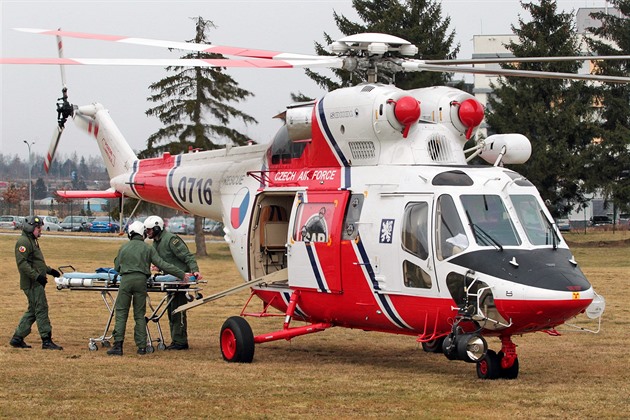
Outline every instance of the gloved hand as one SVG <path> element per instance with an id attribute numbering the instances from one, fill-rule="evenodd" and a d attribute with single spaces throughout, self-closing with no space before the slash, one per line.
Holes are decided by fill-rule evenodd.
<path id="1" fill-rule="evenodd" d="M 55 269 L 51 269 L 51 273 L 50 274 L 54 277 L 56 278 L 61 277 L 61 273 L 57 270 Z"/>
<path id="2" fill-rule="evenodd" d="M 37 277 L 36 281 L 42 285 L 44 288 L 47 283 L 47 279 L 46 275 L 42 273 Z"/>

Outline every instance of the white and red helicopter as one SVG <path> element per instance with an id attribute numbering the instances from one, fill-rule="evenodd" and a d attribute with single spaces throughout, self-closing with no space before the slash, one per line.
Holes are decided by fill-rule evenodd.
<path id="1" fill-rule="evenodd" d="M 333 91 L 315 101 L 287 106 L 284 125 L 269 144 L 252 145 L 139 160 L 101 103 L 74 107 L 65 96 L 58 102 L 59 126 L 46 161 L 49 166 L 67 117 L 96 139 L 111 179 L 111 189 L 104 192 L 59 192 L 66 197 L 131 197 L 225 222 L 225 237 L 244 284 L 185 305 L 181 311 L 249 287 L 252 293 L 240 315 L 228 318 L 220 331 L 220 348 L 225 361 L 252 362 L 256 344 L 342 327 L 414 336 L 426 352 L 442 352 L 449 358 L 475 363 L 480 379 L 517 378 L 520 365 L 512 336 L 541 331 L 555 333 L 555 328 L 582 313 L 600 320 L 606 303 L 584 276 L 535 187 L 527 179 L 502 165 L 526 162 L 532 150 L 528 139 L 518 134 L 491 135 L 467 152 L 462 146 L 474 136 L 484 117 L 484 107 L 471 95 L 449 86 L 404 90 L 374 81 Z M 126 59 L 0 59 L 0 64 L 177 65 L 232 67 L 323 67 L 380 70 L 459 72 L 590 80 L 627 83 L 630 78 L 485 69 L 462 66 L 479 60 L 412 60 L 418 49 L 403 39 L 383 34 L 358 34 L 341 39 L 332 45 L 333 56 L 302 55 L 229 47 L 49 30 L 27 29 L 33 33 L 219 53 L 238 57 L 232 60 Z M 284 314 L 284 324 L 275 331 L 254 335 L 244 316 L 265 316 L 272 308 Z M 488 350 L 487 336 L 500 337 L 501 351 Z M 247 309 L 253 295 L 264 301 L 262 312 Z M 480 166 L 466 163 L 477 154 L 491 164 Z M 566 57 L 554 59 L 584 60 L 590 57 Z M 294 326 L 292 320 L 304 321 L 306 325 Z"/>

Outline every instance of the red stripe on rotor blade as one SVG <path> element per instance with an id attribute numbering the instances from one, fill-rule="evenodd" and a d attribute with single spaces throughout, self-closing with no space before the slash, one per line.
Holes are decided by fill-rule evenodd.
<path id="1" fill-rule="evenodd" d="M 267 59 L 271 59 L 281 53 L 278 52 L 261 50 L 255 50 L 243 48 L 236 47 L 222 46 L 214 46 L 207 49 L 204 52 L 220 54 L 236 56 L 250 57 L 255 58 Z"/>
<path id="2" fill-rule="evenodd" d="M 93 39 L 109 41 L 117 41 L 122 40 L 128 38 L 128 37 L 119 36 L 113 35 L 95 34 L 76 32 L 62 31 L 56 30 L 54 31 L 50 31 L 42 32 L 42 34 L 55 35 L 60 36 L 64 36 L 76 38 Z"/>

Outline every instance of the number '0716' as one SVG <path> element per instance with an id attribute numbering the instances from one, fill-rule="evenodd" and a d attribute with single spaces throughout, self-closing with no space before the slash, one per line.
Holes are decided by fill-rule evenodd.
<path id="1" fill-rule="evenodd" d="M 192 203 L 196 201 L 201 204 L 212 204 L 212 194 L 211 189 L 212 183 L 212 179 L 203 180 L 203 178 L 187 177 L 184 176 L 179 180 L 177 192 L 180 199 L 185 202 Z"/>

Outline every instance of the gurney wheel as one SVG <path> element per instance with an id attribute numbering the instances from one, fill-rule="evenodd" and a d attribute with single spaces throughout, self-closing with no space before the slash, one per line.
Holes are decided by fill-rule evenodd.
<path id="1" fill-rule="evenodd" d="M 94 342 L 90 342 L 88 345 L 89 352 L 90 351 L 96 351 L 98 350 L 98 346 Z"/>
<path id="2" fill-rule="evenodd" d="M 102 347 L 107 348 L 111 347 L 111 345 L 110 341 L 106 340 L 105 339 L 102 343 Z"/>
<path id="3" fill-rule="evenodd" d="M 200 293 L 196 293 L 195 295 L 195 299 L 202 299 L 203 297 L 204 296 Z"/>
<path id="4" fill-rule="evenodd" d="M 166 345 L 163 343 L 159 343 L 157 347 L 158 350 L 162 351 L 166 349 Z"/>
<path id="5" fill-rule="evenodd" d="M 193 296 L 192 296 L 187 292 L 185 295 L 186 299 L 188 302 L 192 302 L 194 300 Z"/>
<path id="6" fill-rule="evenodd" d="M 148 346 L 146 349 L 147 354 L 150 354 L 154 352 L 155 350 L 153 346 Z"/>

